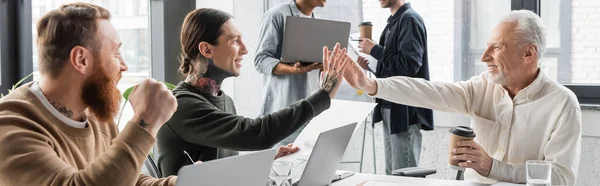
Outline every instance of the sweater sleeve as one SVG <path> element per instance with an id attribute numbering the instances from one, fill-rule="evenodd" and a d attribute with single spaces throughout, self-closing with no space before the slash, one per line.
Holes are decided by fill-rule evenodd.
<path id="1" fill-rule="evenodd" d="M 221 111 L 198 99 L 193 97 L 182 97 L 178 99 L 178 111 L 167 124 L 184 141 L 195 144 L 212 147 L 225 148 L 233 150 L 257 150 L 269 148 L 310 121 L 314 117 L 330 107 L 330 99 L 328 94 L 324 90 L 320 90 L 311 96 L 295 103 L 286 108 L 279 111 L 259 118 L 253 119 Z"/>
<path id="2" fill-rule="evenodd" d="M 170 176 L 166 178 L 160 179 L 154 178 L 150 176 L 142 174 L 141 174 L 136 185 L 137 186 L 174 186 L 177 178 L 176 176 Z"/>
<path id="3" fill-rule="evenodd" d="M 88 164 L 80 170 L 67 164 L 60 156 L 72 156 L 74 152 L 69 152 L 68 148 L 89 148 L 72 144 L 60 143 L 54 143 L 50 140 L 57 137 L 49 134 L 38 125 L 27 118 L 10 116 L 1 116 L 0 122 L 0 157 L 3 161 L 0 165 L 0 185 L 33 185 L 66 186 L 105 185 L 119 186 L 124 185 L 136 185 L 136 183 L 143 183 L 137 185 L 152 185 L 149 180 L 140 178 L 141 168 L 146 156 L 155 142 L 155 138 L 145 130 L 135 123 L 128 123 L 124 130 L 113 141 L 106 151 L 102 153 L 97 157 L 89 157 Z M 167 178 L 166 182 L 173 183 L 175 178 Z M 67 154 L 57 149 L 65 149 Z"/>

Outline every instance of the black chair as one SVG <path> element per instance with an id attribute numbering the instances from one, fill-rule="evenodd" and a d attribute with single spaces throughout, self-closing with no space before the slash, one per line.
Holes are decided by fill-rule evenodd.
<path id="1" fill-rule="evenodd" d="M 414 167 L 409 167 L 405 168 L 399 169 L 393 171 L 392 174 L 392 175 L 397 176 L 416 177 L 424 178 L 429 175 L 437 173 L 437 170 L 435 169 L 426 168 Z"/>
<path id="2" fill-rule="evenodd" d="M 427 168 L 415 167 L 407 167 L 409 168 L 405 168 L 394 170 L 391 175 L 397 176 L 416 177 L 424 178 L 429 175 L 431 175 L 437 173 L 436 169 Z M 455 180 L 463 180 L 463 171 L 457 171 L 457 174 Z"/>

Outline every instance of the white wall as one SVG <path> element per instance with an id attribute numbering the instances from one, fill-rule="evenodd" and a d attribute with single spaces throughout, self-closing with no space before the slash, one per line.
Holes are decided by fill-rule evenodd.
<path id="1" fill-rule="evenodd" d="M 196 0 L 196 8 L 211 8 L 221 10 L 231 14 L 235 16 L 234 13 L 234 0 L 222 0 L 218 1 L 210 0 Z M 234 88 L 234 80 L 233 78 L 229 78 L 224 80 L 221 86 L 221 89 L 228 95 L 233 99 L 235 99 Z M 254 0 L 257 1 L 259 0 Z"/>
<path id="2" fill-rule="evenodd" d="M 244 56 L 242 64 L 241 74 L 239 77 L 229 78 L 224 81 L 222 86 L 225 93 L 234 99 L 238 114 L 250 117 L 258 116 L 261 103 L 262 88 L 262 77 L 255 69 L 253 64 L 255 56 L 256 44 L 258 38 L 259 26 L 264 11 L 263 0 L 222 0 L 218 1 L 212 0 L 197 0 L 196 8 L 213 8 L 225 11 L 233 15 L 238 27 L 242 32 L 242 38 L 248 48 L 248 54 Z"/>
<path id="3" fill-rule="evenodd" d="M 430 76 L 431 80 L 440 81 L 452 82 L 454 75 L 454 59 L 453 55 L 454 45 L 454 1 L 450 0 L 414 0 L 410 2 L 412 6 L 423 18 L 427 28 Z M 370 21 L 374 24 L 373 29 L 373 40 L 378 42 L 381 34 L 391 13 L 388 9 L 381 8 L 379 2 L 374 0 L 363 0 L 363 11 L 364 21 Z"/>
<path id="4" fill-rule="evenodd" d="M 243 39 L 248 49 L 249 53 L 244 58 L 241 75 L 235 79 L 235 88 L 236 86 L 235 97 L 236 107 L 239 114 L 251 117 L 255 117 L 259 115 L 262 101 L 262 74 L 257 72 L 254 66 L 255 51 L 256 51 L 260 23 L 264 11 L 262 0 L 236 0 L 234 4 L 234 15 L 243 34 Z"/>
<path id="5" fill-rule="evenodd" d="M 600 1 L 594 0 L 572 0 L 572 38 L 572 69 L 571 69 L 573 81 L 579 83 L 600 83 L 600 5 Z"/>

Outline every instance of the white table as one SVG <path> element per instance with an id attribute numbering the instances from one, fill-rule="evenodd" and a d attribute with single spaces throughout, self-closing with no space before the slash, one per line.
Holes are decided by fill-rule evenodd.
<path id="1" fill-rule="evenodd" d="M 465 181 L 447 180 L 434 179 L 424 178 L 418 178 L 408 177 L 394 176 L 380 175 L 370 174 L 356 173 L 356 174 L 345 179 L 330 184 L 330 186 L 355 186 L 366 181 L 375 181 L 395 183 L 403 183 L 412 185 L 425 186 L 489 186 L 489 184 L 482 184 Z"/>

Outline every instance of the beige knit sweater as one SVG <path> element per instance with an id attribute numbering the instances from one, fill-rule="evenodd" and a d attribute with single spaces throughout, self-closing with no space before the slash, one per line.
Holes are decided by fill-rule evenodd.
<path id="1" fill-rule="evenodd" d="M 0 186 L 30 185 L 35 186 L 49 185 L 89 186 L 93 185 L 112 186 L 125 186 L 138 185 L 142 186 L 159 185 L 175 185 L 176 177 L 170 177 L 163 179 L 156 179 L 139 173 L 144 161 L 156 140 L 145 130 L 135 123 L 129 123 L 120 134 L 115 123 L 101 123 L 92 117 L 88 117 L 88 127 L 81 129 L 72 127 L 62 122 L 48 111 L 34 94 L 29 90 L 28 86 L 21 86 L 6 97 L 0 100 Z"/>

